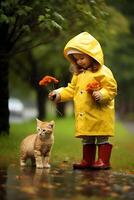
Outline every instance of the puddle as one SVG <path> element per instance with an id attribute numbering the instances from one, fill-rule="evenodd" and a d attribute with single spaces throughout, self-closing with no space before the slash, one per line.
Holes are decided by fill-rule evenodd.
<path id="1" fill-rule="evenodd" d="M 89 197 L 97 197 L 94 199 L 105 199 L 111 197 L 110 199 L 125 199 L 123 200 L 133 199 L 134 195 L 134 175 L 126 175 L 121 173 L 113 172 L 112 170 L 104 171 L 77 171 L 79 170 L 74 171 L 69 167 L 61 169 L 57 167 L 53 167 L 49 170 L 50 169 L 37 169 L 29 167 L 24 168 L 20 168 L 20 167 L 14 164 L 7 167 L 0 167 L 0 200 L 22 200 L 26 199 L 35 200 L 42 200 L 46 199 L 57 200 L 78 200 L 76 199 L 82 200 L 89 199 Z"/>

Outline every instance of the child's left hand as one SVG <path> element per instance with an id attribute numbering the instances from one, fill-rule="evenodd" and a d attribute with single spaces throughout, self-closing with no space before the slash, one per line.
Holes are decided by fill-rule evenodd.
<path id="1" fill-rule="evenodd" d="M 92 96 L 93 97 L 95 101 L 100 101 L 102 98 L 102 96 L 100 92 L 98 91 L 93 91 Z"/>

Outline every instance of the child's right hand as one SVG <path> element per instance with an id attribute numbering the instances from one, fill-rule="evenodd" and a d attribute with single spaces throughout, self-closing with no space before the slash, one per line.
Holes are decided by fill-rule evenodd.
<path id="1" fill-rule="evenodd" d="M 100 91 L 93 91 L 92 96 L 94 99 L 94 100 L 98 102 L 99 101 L 102 99 L 102 95 L 101 95 Z"/>
<path id="2" fill-rule="evenodd" d="M 53 91 L 48 94 L 48 98 L 52 101 L 54 101 L 55 100 L 57 95 L 55 91 Z"/>

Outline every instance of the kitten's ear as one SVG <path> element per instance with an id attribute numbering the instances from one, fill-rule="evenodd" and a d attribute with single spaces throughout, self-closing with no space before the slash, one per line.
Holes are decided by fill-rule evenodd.
<path id="1" fill-rule="evenodd" d="M 53 120 L 48 123 L 53 127 L 55 126 L 55 122 Z"/>
<path id="2" fill-rule="evenodd" d="M 36 118 L 37 125 L 38 124 L 42 122 L 40 120 Z"/>

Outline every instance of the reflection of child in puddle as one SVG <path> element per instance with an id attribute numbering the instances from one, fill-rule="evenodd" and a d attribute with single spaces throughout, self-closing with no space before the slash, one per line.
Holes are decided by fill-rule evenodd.
<path id="1" fill-rule="evenodd" d="M 64 52 L 65 57 L 72 63 L 72 67 L 73 75 L 71 82 L 67 87 L 62 88 L 52 91 L 49 95 L 49 99 L 57 103 L 71 100 L 73 99 L 74 101 L 76 129 L 76 137 L 82 138 L 83 146 L 83 158 L 81 162 L 73 165 L 74 169 L 83 169 L 91 167 L 95 169 L 105 169 L 110 167 L 110 162 L 109 162 L 111 154 L 112 146 L 108 141 L 109 137 L 114 135 L 114 99 L 116 95 L 117 86 L 111 70 L 104 65 L 103 55 L 101 47 L 98 41 L 92 36 L 88 32 L 83 32 L 70 40 L 65 47 Z M 100 87 L 98 90 L 94 90 L 91 94 L 86 87 L 96 81 L 100 83 Z M 95 162 L 96 146 L 98 144 L 98 160 Z"/>

